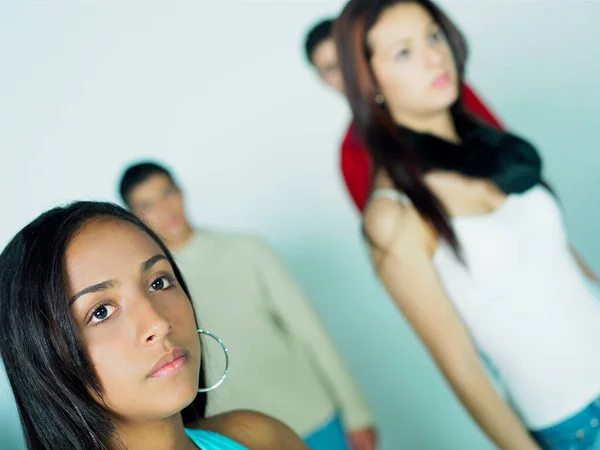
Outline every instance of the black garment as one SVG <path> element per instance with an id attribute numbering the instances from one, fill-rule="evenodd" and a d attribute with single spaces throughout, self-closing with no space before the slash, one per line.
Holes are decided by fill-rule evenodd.
<path id="1" fill-rule="evenodd" d="M 454 117 L 457 130 L 462 142 L 457 144 L 441 139 L 430 134 L 420 133 L 401 127 L 400 132 L 414 153 L 423 172 L 435 170 L 454 171 L 470 177 L 490 179 L 506 194 L 523 192 L 541 182 L 542 161 L 536 149 L 528 142 L 512 134 L 497 130 L 479 123 L 464 113 L 457 113 Z"/>

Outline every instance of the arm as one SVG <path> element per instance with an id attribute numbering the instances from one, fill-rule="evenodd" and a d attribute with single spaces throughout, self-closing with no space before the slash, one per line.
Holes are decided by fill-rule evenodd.
<path id="1" fill-rule="evenodd" d="M 371 203 L 365 215 L 365 231 L 370 241 L 372 260 L 381 279 L 392 298 L 430 353 L 458 397 L 474 419 L 494 443 L 501 449 L 514 450 L 539 449 L 517 417 L 498 395 L 486 375 L 477 352 L 461 320 L 443 289 L 432 262 L 432 255 L 436 245 L 437 237 L 412 206 L 404 205 L 390 199 L 380 198 Z"/>
<path id="2" fill-rule="evenodd" d="M 255 244 L 255 261 L 266 293 L 265 297 L 270 301 L 270 306 L 282 321 L 286 331 L 308 351 L 317 363 L 320 375 L 326 377 L 327 381 L 342 409 L 345 426 L 351 431 L 370 426 L 372 421 L 370 412 L 329 336 L 319 318 L 310 305 L 300 285 L 290 274 L 280 259 L 267 245 L 257 240 Z"/>
<path id="3" fill-rule="evenodd" d="M 587 264 L 573 246 L 571 246 L 570 249 L 577 263 L 586 276 L 589 280 L 595 283 L 600 283 L 600 279 L 598 277 Z"/>

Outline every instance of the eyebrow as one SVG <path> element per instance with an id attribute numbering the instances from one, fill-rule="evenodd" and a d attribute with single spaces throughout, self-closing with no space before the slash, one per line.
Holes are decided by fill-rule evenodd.
<path id="1" fill-rule="evenodd" d="M 392 48 L 396 47 L 400 44 L 405 45 L 411 42 L 412 41 L 412 37 L 411 36 L 407 36 L 402 38 L 397 39 L 391 44 L 387 47 L 388 50 Z M 433 21 L 426 26 L 428 32 L 430 32 L 435 29 L 441 29 L 441 27 L 437 22 Z"/>
<path id="2" fill-rule="evenodd" d="M 163 254 L 155 254 L 155 255 L 151 257 L 146 261 L 141 264 L 140 269 L 141 272 L 144 273 L 148 271 L 158 262 L 163 260 L 167 260 L 168 261 L 167 257 Z"/>
<path id="3" fill-rule="evenodd" d="M 115 287 L 119 283 L 115 280 L 108 280 L 87 287 L 83 289 L 70 298 L 69 307 L 79 298 L 85 295 L 92 293 L 104 291 Z M 144 261 L 140 266 L 140 272 L 143 273 L 147 272 L 158 262 L 164 260 L 168 260 L 166 256 L 162 254 L 157 254 Z"/>
<path id="4" fill-rule="evenodd" d="M 115 287 L 117 283 L 115 280 L 108 280 L 85 288 L 74 295 L 69 302 L 69 307 L 79 298 L 87 294 L 104 291 Z"/>
<path id="5" fill-rule="evenodd" d="M 404 45 L 409 44 L 412 40 L 412 38 L 410 37 L 403 37 L 405 38 L 400 38 L 395 40 L 389 45 L 387 46 L 387 50 L 398 47 L 400 45 Z"/>

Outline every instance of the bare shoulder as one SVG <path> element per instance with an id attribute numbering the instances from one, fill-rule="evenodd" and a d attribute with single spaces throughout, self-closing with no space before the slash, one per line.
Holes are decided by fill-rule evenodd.
<path id="1" fill-rule="evenodd" d="M 390 243 L 397 233 L 400 227 L 404 227 L 411 215 L 410 206 L 406 203 L 393 198 L 383 197 L 376 197 L 370 201 L 363 215 L 363 227 L 371 243 L 382 248 Z"/>
<path id="2" fill-rule="evenodd" d="M 225 436 L 252 450 L 308 450 L 302 440 L 287 426 L 274 418 L 258 412 L 246 410 L 240 410 L 214 416 L 198 422 L 197 427 L 215 432 Z"/>
<path id="3" fill-rule="evenodd" d="M 363 227 L 373 258 L 377 260 L 387 256 L 393 256 L 397 258 L 408 256 L 413 252 L 431 252 L 437 243 L 437 238 L 431 227 L 426 223 L 412 204 L 394 198 L 382 197 L 376 197 L 369 204 L 363 215 Z"/>

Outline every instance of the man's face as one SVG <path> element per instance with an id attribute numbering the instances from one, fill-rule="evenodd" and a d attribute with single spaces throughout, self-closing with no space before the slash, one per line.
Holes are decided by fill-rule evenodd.
<path id="1" fill-rule="evenodd" d="M 188 230 L 183 203 L 183 197 L 180 190 L 167 175 L 159 173 L 151 176 L 146 180 L 138 185 L 129 193 L 129 204 L 133 213 L 146 222 L 149 227 L 162 238 L 168 241 L 179 241 Z"/>
<path id="2" fill-rule="evenodd" d="M 344 86 L 342 74 L 339 65 L 338 57 L 334 39 L 331 37 L 324 40 L 317 45 L 313 51 L 312 56 L 312 61 L 318 72 L 320 78 L 328 85 L 344 96 Z"/>

